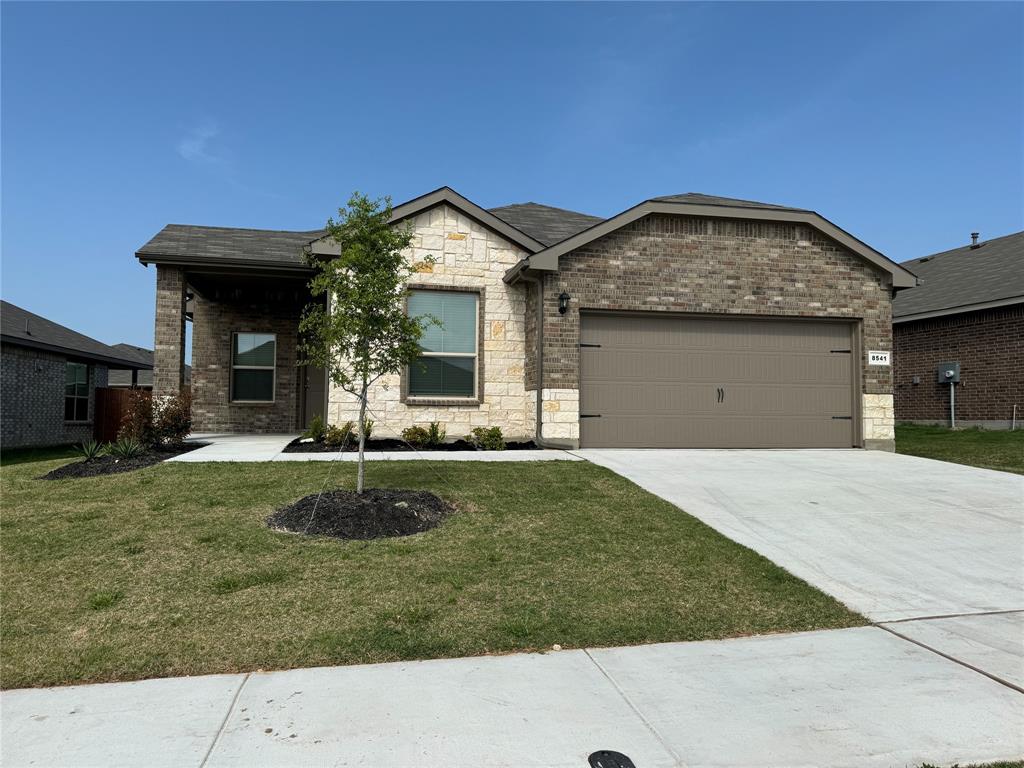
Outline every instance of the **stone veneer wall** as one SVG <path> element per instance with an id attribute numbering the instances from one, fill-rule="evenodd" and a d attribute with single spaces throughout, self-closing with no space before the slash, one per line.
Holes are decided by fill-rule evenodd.
<path id="1" fill-rule="evenodd" d="M 64 422 L 65 381 L 67 357 L 57 353 L 4 344 L 0 366 L 0 412 L 2 412 L 0 442 L 4 448 L 56 445 L 78 443 L 92 439 L 95 408 L 95 388 L 107 386 L 108 368 L 103 364 L 89 363 L 89 418 L 87 422 Z"/>
<path id="2" fill-rule="evenodd" d="M 411 222 L 415 235 L 409 255 L 412 264 L 421 264 L 428 255 L 435 259 L 435 264 L 424 266 L 412 282 L 424 286 L 473 288 L 482 290 L 484 312 L 479 353 L 483 355 L 482 403 L 460 404 L 431 400 L 421 403 L 402 399 L 401 376 L 389 376 L 371 386 L 370 405 L 375 422 L 374 435 L 395 436 L 408 426 L 436 421 L 446 428 L 449 438 L 460 438 L 476 426 L 499 426 L 508 439 L 532 438 L 534 431 L 535 394 L 525 389 L 524 369 L 526 362 L 524 286 L 507 286 L 502 279 L 505 272 L 526 254 L 508 241 L 448 206 L 440 205 L 415 217 Z M 328 409 L 329 423 L 338 424 L 358 419 L 358 401 L 342 389 L 331 386 Z"/>
<path id="3" fill-rule="evenodd" d="M 1011 427 L 1014 404 L 1018 410 L 1018 422 L 1024 422 L 1024 304 L 902 323 L 895 325 L 895 375 L 896 417 L 901 421 L 949 424 L 949 384 L 937 382 L 937 369 L 941 362 L 960 362 L 961 380 L 955 393 L 957 424 L 1001 428 Z M 913 383 L 914 376 L 919 376 L 919 383 Z"/>
<path id="4" fill-rule="evenodd" d="M 193 430 L 197 432 L 288 433 L 298 430 L 299 378 L 297 355 L 298 326 L 303 306 L 283 303 L 265 304 L 241 304 L 224 301 L 209 301 L 196 293 L 193 302 L 192 396 Z M 230 397 L 232 335 L 237 332 L 275 333 L 277 337 L 275 399 L 274 403 L 231 403 Z"/>
<path id="5" fill-rule="evenodd" d="M 866 447 L 893 448 L 891 368 L 867 366 L 867 350 L 892 350 L 891 303 L 891 278 L 808 225 L 652 214 L 560 258 L 560 272 L 544 278 L 544 390 L 557 393 L 554 403 L 545 402 L 544 437 L 578 439 L 578 428 L 570 425 L 578 414 L 580 309 L 742 314 L 788 317 L 847 318 L 860 321 L 862 340 L 863 428 Z M 568 313 L 558 314 L 558 295 L 564 290 L 572 296 Z"/>

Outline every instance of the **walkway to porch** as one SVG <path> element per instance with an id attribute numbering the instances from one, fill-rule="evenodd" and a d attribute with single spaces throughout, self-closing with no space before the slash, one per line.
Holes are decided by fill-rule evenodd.
<path id="1" fill-rule="evenodd" d="M 173 462 L 256 462 L 279 461 L 356 461 L 357 453 L 350 449 L 340 453 L 284 453 L 284 448 L 297 437 L 298 433 L 270 435 L 196 433 L 189 437 L 188 441 L 209 443 L 202 448 L 167 459 Z M 554 449 L 491 451 L 463 451 L 441 452 L 437 451 L 379 452 L 366 453 L 367 460 L 500 461 L 515 462 L 546 460 L 563 460 L 578 461 L 582 459 L 566 451 Z"/>

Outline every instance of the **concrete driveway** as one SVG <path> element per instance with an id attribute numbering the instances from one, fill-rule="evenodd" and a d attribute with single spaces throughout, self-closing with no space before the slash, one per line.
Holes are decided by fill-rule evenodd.
<path id="1" fill-rule="evenodd" d="M 881 452 L 829 450 L 590 450 L 575 453 L 610 469 L 676 505 L 737 542 L 750 547 L 876 622 L 1024 609 L 1024 476 Z"/>

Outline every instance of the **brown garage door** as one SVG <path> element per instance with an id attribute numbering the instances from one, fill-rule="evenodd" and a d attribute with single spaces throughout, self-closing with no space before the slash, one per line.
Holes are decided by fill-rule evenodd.
<path id="1" fill-rule="evenodd" d="M 726 448 L 819 447 L 853 447 L 853 324 L 811 320 L 765 320 L 728 317 L 684 317 L 676 315 L 632 315 L 584 314 L 582 318 L 580 360 L 580 438 L 582 447 L 722 447 Z"/>

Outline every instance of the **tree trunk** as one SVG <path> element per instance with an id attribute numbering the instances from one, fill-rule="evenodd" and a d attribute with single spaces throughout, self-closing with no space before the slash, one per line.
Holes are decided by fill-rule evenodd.
<path id="1" fill-rule="evenodd" d="M 368 386 L 365 377 L 362 382 L 360 400 L 359 423 L 359 433 L 357 479 L 357 494 L 362 494 L 364 489 L 364 466 L 365 432 L 367 397 Z"/>

